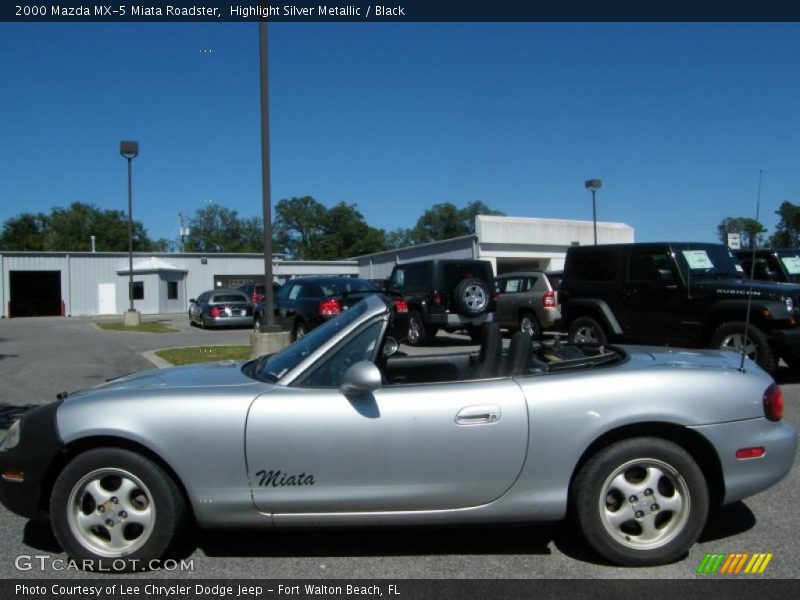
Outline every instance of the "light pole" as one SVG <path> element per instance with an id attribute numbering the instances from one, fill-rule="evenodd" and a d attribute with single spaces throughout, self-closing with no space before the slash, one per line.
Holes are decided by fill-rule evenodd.
<path id="1" fill-rule="evenodd" d="M 126 326 L 137 326 L 140 322 L 139 314 L 134 308 L 133 275 L 133 230 L 132 207 L 132 159 L 139 155 L 138 142 L 134 141 L 120 141 L 120 155 L 127 160 L 128 182 L 128 238 L 129 260 L 129 284 L 128 288 L 129 302 L 129 308 L 125 315 L 124 322 Z"/>
<path id="2" fill-rule="evenodd" d="M 594 245 L 597 245 L 597 229 L 596 206 L 596 191 L 602 187 L 602 181 L 599 179 L 591 179 L 585 181 L 585 187 L 593 192 L 592 193 L 593 226 L 594 238 Z"/>

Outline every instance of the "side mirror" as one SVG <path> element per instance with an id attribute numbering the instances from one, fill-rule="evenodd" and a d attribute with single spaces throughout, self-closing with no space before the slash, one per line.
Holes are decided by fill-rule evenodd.
<path id="1" fill-rule="evenodd" d="M 661 282 L 667 284 L 674 283 L 674 273 L 669 269 L 665 269 L 661 268 L 657 270 L 657 279 Z"/>
<path id="2" fill-rule="evenodd" d="M 374 363 L 367 361 L 359 361 L 348 368 L 343 377 L 342 383 L 339 389 L 344 396 L 358 395 L 371 392 L 383 386 L 382 377 L 380 371 Z"/>
<path id="3" fill-rule="evenodd" d="M 192 303 L 196 303 L 196 299 L 194 298 L 192 298 L 188 300 L 190 301 L 188 302 Z"/>

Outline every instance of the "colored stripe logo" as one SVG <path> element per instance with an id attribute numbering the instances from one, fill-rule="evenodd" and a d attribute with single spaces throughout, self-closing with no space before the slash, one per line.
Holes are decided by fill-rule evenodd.
<path id="1" fill-rule="evenodd" d="M 774 555 L 773 553 L 752 553 L 741 552 L 732 554 L 718 553 L 706 554 L 699 566 L 696 572 L 702 574 L 763 574 Z"/>

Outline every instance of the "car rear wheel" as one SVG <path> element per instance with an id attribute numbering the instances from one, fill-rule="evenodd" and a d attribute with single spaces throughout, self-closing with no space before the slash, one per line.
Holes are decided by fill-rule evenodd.
<path id="1" fill-rule="evenodd" d="M 709 508 L 709 499 L 707 485 L 700 468 L 691 456 L 677 444 L 658 438 L 643 437 L 620 441 L 600 451 L 581 468 L 571 487 L 572 510 L 585 539 L 605 559 L 622 566 L 641 566 L 665 564 L 683 556 L 699 536 L 705 524 Z"/>
<path id="2" fill-rule="evenodd" d="M 597 321 L 590 317 L 578 317 L 572 324 L 569 329 L 568 336 L 570 343 L 607 344 L 607 337 L 602 327 Z"/>
<path id="3" fill-rule="evenodd" d="M 428 336 L 424 323 L 420 314 L 415 311 L 409 312 L 407 339 L 408 344 L 414 346 L 419 346 L 423 345 L 427 342 Z"/>
<path id="4" fill-rule="evenodd" d="M 542 328 L 535 314 L 531 312 L 523 312 L 519 318 L 519 330 L 530 335 L 532 339 L 539 339 L 542 335 Z"/>
<path id="5" fill-rule="evenodd" d="M 759 328 L 751 324 L 747 326 L 744 322 L 733 321 L 721 324 L 712 334 L 710 343 L 712 348 L 729 349 L 741 354 L 743 347 L 746 356 L 756 362 L 768 373 L 774 374 L 776 369 L 776 359 L 769 345 L 767 338 Z"/>
<path id="6" fill-rule="evenodd" d="M 143 456 L 127 450 L 112 448 L 99 448 L 80 454 L 67 465 L 56 480 L 50 500 L 50 512 L 53 531 L 59 543 L 69 556 L 92 570 L 105 569 L 124 571 L 146 568 L 150 561 L 160 559 L 174 542 L 183 525 L 185 514 L 185 502 L 174 481 L 156 464 Z"/>
<path id="7" fill-rule="evenodd" d="M 472 277 L 461 280 L 457 285 L 454 292 L 454 302 L 457 312 L 465 316 L 477 316 L 487 311 L 488 309 L 491 296 L 491 291 L 489 285 L 481 279 Z"/>

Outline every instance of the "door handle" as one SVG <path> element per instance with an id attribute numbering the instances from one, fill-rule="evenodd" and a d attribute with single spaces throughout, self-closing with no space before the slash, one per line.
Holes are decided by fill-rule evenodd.
<path id="1" fill-rule="evenodd" d="M 462 409 L 458 412 L 455 418 L 456 424 L 463 425 L 471 425 L 493 423 L 498 421 L 501 416 L 501 410 L 499 406 L 493 405 L 478 405 L 474 406 L 469 406 Z"/>

